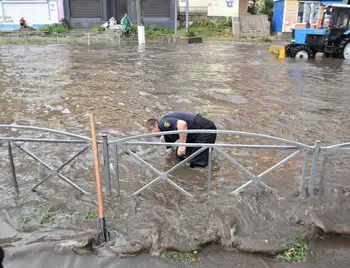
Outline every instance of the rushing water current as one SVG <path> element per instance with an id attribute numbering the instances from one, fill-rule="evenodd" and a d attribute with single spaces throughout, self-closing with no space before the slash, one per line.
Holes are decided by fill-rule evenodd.
<path id="1" fill-rule="evenodd" d="M 133 198 L 131 194 L 155 178 L 155 174 L 129 154 L 121 154 L 119 163 L 121 196 L 117 197 L 114 188 L 112 196 L 106 196 L 106 216 L 108 228 L 117 232 L 117 237 L 109 247 L 99 252 L 99 257 L 89 254 L 80 256 L 58 247 L 61 242 L 97 228 L 93 165 L 91 151 L 87 151 L 61 172 L 90 194 L 82 195 L 58 177 L 52 176 L 39 187 L 36 194 L 29 190 L 49 173 L 43 166 L 29 158 L 13 144 L 13 154 L 20 191 L 19 197 L 14 196 L 7 146 L 3 143 L 0 152 L 0 229 L 0 242 L 9 252 L 4 267 L 23 267 L 23 262 L 32 267 L 181 267 L 143 253 L 135 258 L 120 259 L 120 256 L 128 256 L 146 251 L 156 256 L 167 250 L 189 251 L 201 249 L 197 267 L 349 267 L 349 241 L 344 238 L 313 242 L 309 263 L 288 266 L 267 258 L 283 251 L 287 243 L 305 234 L 314 234 L 313 223 L 325 231 L 331 219 L 343 225 L 341 233 L 348 233 L 350 220 L 348 190 L 348 176 L 346 165 L 333 157 L 329 158 L 326 168 L 324 194 L 316 197 L 301 196 L 297 195 L 303 161 L 302 154 L 263 178 L 263 182 L 278 191 L 272 193 L 252 184 L 237 196 L 230 193 L 251 179 L 221 155 L 214 154 L 211 194 L 207 195 L 207 170 L 193 170 L 185 166 L 175 171 L 170 178 L 195 197 L 191 200 L 165 181 L 160 181 Z M 0 123 L 44 127 L 89 136 L 89 112 L 95 112 L 98 134 L 108 134 L 109 140 L 144 133 L 143 124 L 148 117 L 156 117 L 173 110 L 199 112 L 216 123 L 218 129 L 243 131 L 277 136 L 310 145 L 319 140 L 322 146 L 346 142 L 350 132 L 348 116 L 350 111 L 350 63 L 341 60 L 317 58 L 308 62 L 276 59 L 267 52 L 267 45 L 225 42 L 207 42 L 195 45 L 149 44 L 143 49 L 133 44 L 123 44 L 118 47 L 88 47 L 56 45 L 0 46 Z M 226 151 L 255 175 L 263 172 L 287 156 L 292 151 L 238 149 Z M 79 145 L 68 145 L 27 143 L 21 145 L 45 161 L 52 167 L 58 167 L 83 147 Z M 160 170 L 169 170 L 177 161 L 166 156 L 162 147 L 149 150 L 134 148 L 149 163 Z M 1 129 L 1 136 L 42 138 L 53 137 L 46 133 L 12 129 Z M 218 142 L 233 143 L 276 144 L 262 140 L 223 135 L 218 137 Z M 111 163 L 112 185 L 115 189 L 115 166 Z M 307 177 L 310 171 L 311 157 L 310 153 Z M 319 181 L 321 163 L 316 174 Z M 48 258 L 52 262 L 52 266 L 46 266 Z M 215 246 L 203 247 L 211 243 L 219 244 Z"/>

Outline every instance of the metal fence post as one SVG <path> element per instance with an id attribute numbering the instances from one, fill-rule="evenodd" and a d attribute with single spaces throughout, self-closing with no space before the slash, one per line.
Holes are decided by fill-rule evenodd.
<path id="1" fill-rule="evenodd" d="M 102 148 L 103 150 L 103 162 L 104 172 L 105 188 L 108 195 L 111 195 L 111 186 L 110 175 L 109 156 L 109 151 L 108 138 L 107 134 L 102 136 L 103 140 Z"/>
<path id="2" fill-rule="evenodd" d="M 301 179 L 299 189 L 299 194 L 303 194 L 304 193 L 305 179 L 306 172 L 307 168 L 308 160 L 308 152 L 305 148 L 304 155 L 304 162 L 302 170 Z"/>
<path id="3" fill-rule="evenodd" d="M 314 195 L 314 190 L 316 178 L 316 169 L 319 156 L 320 148 L 320 141 L 316 141 L 314 146 L 313 153 L 313 157 L 311 166 L 310 179 L 309 184 L 308 191 L 310 195 Z"/>
<path id="4" fill-rule="evenodd" d="M 326 167 L 328 158 L 328 153 L 326 149 L 322 165 L 321 176 L 320 175 L 319 189 L 322 190 L 324 189 L 324 179 Z"/>
<path id="5" fill-rule="evenodd" d="M 17 196 L 19 193 L 19 188 L 16 176 L 15 167 L 13 157 L 11 144 L 12 143 L 8 142 L 8 153 L 10 161 L 10 166 L 12 174 L 12 178 L 15 189 Z"/>
<path id="6" fill-rule="evenodd" d="M 119 164 L 118 147 L 118 143 L 115 147 L 115 155 L 114 159 L 115 167 L 116 180 L 116 184 L 117 196 L 121 195 L 120 194 L 120 180 L 119 175 L 120 177 L 119 172 Z"/>
<path id="7" fill-rule="evenodd" d="M 208 158 L 208 167 L 207 184 L 207 191 L 208 195 L 210 194 L 211 186 L 212 169 L 212 156 L 213 148 L 211 147 L 207 149 L 209 150 Z"/>

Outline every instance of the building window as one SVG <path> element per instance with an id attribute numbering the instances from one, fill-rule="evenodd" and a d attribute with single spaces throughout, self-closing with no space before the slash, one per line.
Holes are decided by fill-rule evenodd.
<path id="1" fill-rule="evenodd" d="M 318 14 L 320 6 L 320 3 L 318 2 L 299 2 L 299 4 L 297 20 L 298 23 L 305 23 L 309 22 L 311 24 L 317 24 L 318 20 Z"/>

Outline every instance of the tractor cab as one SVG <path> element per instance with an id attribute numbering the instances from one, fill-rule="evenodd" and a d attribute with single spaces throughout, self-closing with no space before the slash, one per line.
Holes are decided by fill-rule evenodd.
<path id="1" fill-rule="evenodd" d="M 349 29 L 350 7 L 350 5 L 344 5 L 346 4 L 340 5 L 329 5 L 324 9 L 324 13 L 322 21 L 322 28 L 327 30 L 326 37 L 327 39 L 324 41 L 330 41 L 335 40 L 339 37 L 344 34 L 346 35 L 350 32 Z"/>
<path id="2" fill-rule="evenodd" d="M 350 27 L 349 23 L 350 15 L 350 5 L 344 4 L 332 4 L 325 7 L 322 22 L 321 28 L 300 28 L 292 30 L 292 37 L 293 39 L 291 43 L 285 46 L 285 54 L 290 57 L 297 58 L 306 58 L 314 57 L 317 52 L 322 52 L 325 56 L 338 57 L 346 59 L 350 59 Z"/>

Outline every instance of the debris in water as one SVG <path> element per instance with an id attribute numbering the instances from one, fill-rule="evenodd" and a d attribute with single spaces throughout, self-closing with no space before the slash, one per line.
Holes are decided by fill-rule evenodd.
<path id="1" fill-rule="evenodd" d="M 139 90 L 139 95 L 144 96 L 149 96 L 150 94 L 146 92 L 140 91 Z"/>
<path id="2" fill-rule="evenodd" d="M 64 108 L 62 111 L 63 114 L 70 114 L 71 112 L 68 108 Z"/>

